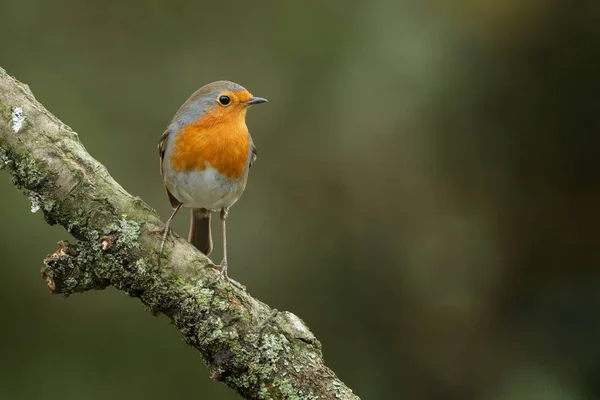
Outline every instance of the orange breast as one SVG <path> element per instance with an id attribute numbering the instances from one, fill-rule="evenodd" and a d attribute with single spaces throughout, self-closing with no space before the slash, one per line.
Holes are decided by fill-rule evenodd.
<path id="1" fill-rule="evenodd" d="M 203 170 L 207 167 L 212 167 L 218 170 L 221 174 L 231 178 L 241 178 L 247 167 L 250 143 L 245 119 L 246 109 L 219 109 L 192 124 L 188 125 L 177 133 L 171 155 L 171 166 L 176 171 L 185 172 Z"/>

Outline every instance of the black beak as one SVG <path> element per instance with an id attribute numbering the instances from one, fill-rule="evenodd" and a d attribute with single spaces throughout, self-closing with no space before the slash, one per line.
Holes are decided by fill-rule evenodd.
<path id="1" fill-rule="evenodd" d="M 268 100 L 264 98 L 258 97 L 253 96 L 247 101 L 243 104 L 249 105 L 253 105 L 257 104 L 264 103 L 268 102 Z"/>

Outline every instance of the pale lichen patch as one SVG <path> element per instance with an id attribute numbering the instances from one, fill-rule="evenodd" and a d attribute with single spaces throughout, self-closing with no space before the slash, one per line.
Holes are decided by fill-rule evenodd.
<path id="1" fill-rule="evenodd" d="M 146 274 L 148 270 L 148 267 L 144 259 L 142 257 L 135 262 L 135 266 L 137 270 L 138 273 L 142 275 Z"/>
<path id="2" fill-rule="evenodd" d="M 40 208 L 40 201 L 36 194 L 33 194 L 33 193 L 29 195 L 29 197 L 31 204 L 31 211 L 32 213 L 36 213 Z"/>
<path id="3" fill-rule="evenodd" d="M 25 121 L 25 117 L 23 109 L 20 107 L 15 107 L 11 114 L 11 128 L 14 133 L 18 133 L 23 127 Z"/>

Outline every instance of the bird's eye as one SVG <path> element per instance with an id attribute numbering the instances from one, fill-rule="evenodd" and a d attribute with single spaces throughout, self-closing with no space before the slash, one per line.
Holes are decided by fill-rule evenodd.
<path id="1" fill-rule="evenodd" d="M 218 100 L 221 105 L 226 106 L 230 104 L 230 97 L 223 95 L 219 97 Z"/>

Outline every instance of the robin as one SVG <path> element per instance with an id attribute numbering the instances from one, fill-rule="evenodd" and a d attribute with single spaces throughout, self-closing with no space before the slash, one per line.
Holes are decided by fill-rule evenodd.
<path id="1" fill-rule="evenodd" d="M 160 249 L 161 255 L 167 235 L 172 235 L 172 220 L 182 206 L 191 208 L 191 218 L 189 234 L 189 242 L 208 256 L 213 248 L 210 223 L 212 211 L 220 211 L 223 239 L 223 259 L 220 265 L 214 267 L 219 270 L 219 278 L 228 279 L 227 262 L 226 223 L 230 207 L 238 201 L 246 187 L 249 170 L 257 158 L 257 152 L 245 121 L 248 106 L 268 102 L 263 98 L 254 96 L 241 85 L 228 81 L 216 81 L 203 86 L 190 96 L 177 112 L 158 143 L 158 148 L 160 159 L 160 170 L 173 211 L 164 228 L 154 231 L 162 234 Z"/>

